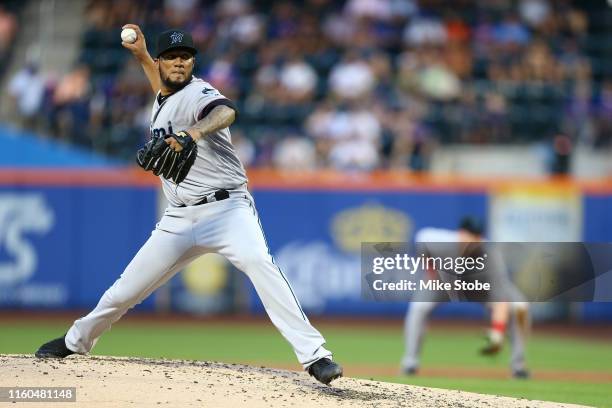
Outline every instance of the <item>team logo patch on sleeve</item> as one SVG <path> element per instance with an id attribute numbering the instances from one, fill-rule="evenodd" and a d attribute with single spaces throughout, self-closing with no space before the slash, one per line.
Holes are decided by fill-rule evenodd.
<path id="1" fill-rule="evenodd" d="M 220 95 L 219 91 L 213 88 L 204 88 L 202 91 L 203 94 L 205 95 L 209 95 L 213 96 Z"/>

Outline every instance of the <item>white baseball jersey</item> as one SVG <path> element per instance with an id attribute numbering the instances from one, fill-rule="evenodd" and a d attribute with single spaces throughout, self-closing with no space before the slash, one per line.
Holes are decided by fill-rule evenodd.
<path id="1" fill-rule="evenodd" d="M 242 164 L 237 156 L 231 141 L 230 128 L 225 128 L 203 137 L 197 142 L 198 152 L 195 162 L 184 181 L 177 185 L 173 182 L 160 176 L 165 196 L 173 206 L 190 205 L 200 201 L 203 197 L 220 189 L 233 190 L 243 187 L 247 181 L 246 173 Z M 161 137 L 187 129 L 191 127 L 200 120 L 216 106 L 221 105 L 234 105 L 209 83 L 194 77 L 189 84 L 173 94 L 160 100 L 159 93 L 156 99 L 152 110 L 150 130 L 152 137 Z"/>
<path id="2" fill-rule="evenodd" d="M 444 229 L 438 228 L 427 227 L 418 231 L 415 235 L 415 242 L 424 243 L 433 243 L 435 242 L 444 243 L 459 242 L 459 233 L 455 230 Z"/>
<path id="3" fill-rule="evenodd" d="M 460 236 L 457 230 L 444 229 L 427 227 L 420 230 L 414 235 L 418 253 L 425 252 L 431 257 L 450 257 L 465 256 L 466 249 L 463 245 L 459 245 L 460 241 Z M 490 292 L 496 299 L 511 299 L 522 302 L 523 296 L 510 279 L 508 273 L 503 257 L 499 250 L 499 247 L 493 246 L 483 247 L 486 258 L 486 273 L 482 276 L 492 283 L 495 282 Z"/>
<path id="4" fill-rule="evenodd" d="M 417 231 L 415 237 L 416 249 L 418 253 L 424 252 L 429 256 L 458 256 L 459 247 L 453 244 L 459 242 L 459 233 L 455 230 L 427 227 Z"/>

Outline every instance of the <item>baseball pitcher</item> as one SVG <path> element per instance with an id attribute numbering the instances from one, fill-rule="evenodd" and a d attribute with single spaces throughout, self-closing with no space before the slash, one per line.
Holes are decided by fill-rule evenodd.
<path id="1" fill-rule="evenodd" d="M 130 309 L 142 301 L 193 260 L 207 253 L 217 253 L 223 255 L 250 278 L 272 322 L 291 345 L 299 361 L 312 377 L 327 385 L 342 374 L 342 368 L 332 360 L 332 353 L 324 347 L 325 340 L 307 319 L 286 277 L 275 263 L 266 242 L 253 198 L 247 188 L 247 176 L 232 144 L 229 127 L 238 115 L 235 105 L 210 84 L 192 75 L 197 50 L 189 33 L 176 29 L 163 32 L 158 36 L 156 58 L 152 58 L 147 51 L 144 35 L 137 25 L 127 24 L 124 28 L 131 28 L 137 32 L 136 42 L 122 43 L 140 62 L 156 96 L 150 123 L 151 140 L 136 153 L 138 165 L 160 177 L 169 205 L 149 238 L 113 285 L 104 293 L 96 307 L 87 315 L 75 321 L 66 334 L 41 346 L 35 355 L 40 358 L 62 358 L 74 353 L 87 354 L 94 346 L 99 337 Z"/>

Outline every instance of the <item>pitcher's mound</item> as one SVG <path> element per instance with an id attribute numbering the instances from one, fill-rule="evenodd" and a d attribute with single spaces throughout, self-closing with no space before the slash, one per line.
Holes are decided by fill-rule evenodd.
<path id="1" fill-rule="evenodd" d="M 212 362 L 132 358 L 71 356 L 62 360 L 42 360 L 26 355 L 0 355 L 0 387 L 76 387 L 76 402 L 52 403 L 53 407 L 153 407 L 158 406 L 193 407 L 382 407 L 553 407 L 561 404 L 523 400 L 456 391 L 426 388 L 399 384 L 344 378 L 334 381 L 330 387 L 318 383 L 306 373 L 250 366 Z"/>

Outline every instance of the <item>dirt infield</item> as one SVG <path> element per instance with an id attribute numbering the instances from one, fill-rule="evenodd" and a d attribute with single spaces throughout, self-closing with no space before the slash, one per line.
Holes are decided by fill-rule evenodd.
<path id="1" fill-rule="evenodd" d="M 332 388 L 317 383 L 305 373 L 251 366 L 197 361 L 141 359 L 134 358 L 96 357 L 72 356 L 63 360 L 39 360 L 27 355 L 0 355 L 0 387 L 76 387 L 77 403 L 53 403 L 52 407 L 141 407 L 164 406 L 191 407 L 441 407 L 576 407 L 576 405 L 553 403 L 487 395 L 346 378 L 335 381 Z"/>

